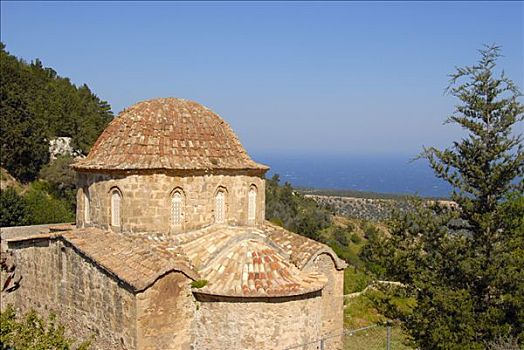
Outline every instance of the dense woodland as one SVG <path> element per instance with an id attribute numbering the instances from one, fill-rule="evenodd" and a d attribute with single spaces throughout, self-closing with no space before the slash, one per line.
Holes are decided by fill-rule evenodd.
<path id="1" fill-rule="evenodd" d="M 524 201 L 523 193 L 524 155 L 522 136 L 511 129 L 523 121 L 524 111 L 520 92 L 510 79 L 497 73 L 496 66 L 499 50 L 496 46 L 482 50 L 479 62 L 472 66 L 459 68 L 453 76 L 448 92 L 458 100 L 457 111 L 448 121 L 466 129 L 468 136 L 444 150 L 425 148 L 420 156 L 429 159 L 435 175 L 449 182 L 454 188 L 452 199 L 458 206 L 444 206 L 415 199 L 380 222 L 340 213 L 333 205 L 321 205 L 274 176 L 266 181 L 266 218 L 281 226 L 327 244 L 351 266 L 345 272 L 345 294 L 374 289 L 348 301 L 345 310 L 347 327 L 357 327 L 388 320 L 396 320 L 402 326 L 405 348 L 438 349 L 517 349 L 524 346 Z M 70 221 L 74 220 L 74 175 L 69 166 L 73 158 L 65 156 L 49 163 L 48 140 L 57 136 L 71 136 L 75 147 L 85 154 L 112 117 L 109 105 L 91 93 L 87 86 L 77 87 L 37 60 L 29 64 L 11 56 L 2 45 L 1 70 L 2 165 L 14 178 L 2 170 L 2 183 L 10 183 L 0 194 L 0 226 Z M 13 322 L 13 314 L 8 314 L 2 322 Z M 397 283 L 380 285 L 381 279 Z"/>
<path id="2" fill-rule="evenodd" d="M 0 116 L 1 150 L 0 155 L 2 184 L 8 184 L 11 176 L 16 179 L 15 186 L 3 186 L 0 196 L 0 226 L 6 226 L 73 221 L 75 204 L 74 187 L 74 175 L 68 166 L 73 161 L 72 157 L 65 156 L 51 163 L 49 153 L 49 140 L 63 136 L 72 137 L 72 147 L 81 154 L 86 154 L 97 138 L 113 117 L 110 105 L 92 93 L 87 85 L 76 86 L 67 78 L 59 76 L 52 68 L 45 67 L 38 58 L 29 63 L 15 57 L 6 50 L 5 45 L 0 43 Z"/>
<path id="3" fill-rule="evenodd" d="M 113 118 L 110 105 L 93 94 L 86 84 L 78 87 L 71 83 L 69 79 L 60 76 L 51 68 L 44 66 L 38 58 L 29 64 L 8 53 L 4 44 L 0 43 L 0 109 L 1 123 L 0 128 L 1 136 L 1 164 L 10 174 L 23 183 L 35 180 L 38 176 L 41 168 L 49 162 L 49 140 L 62 136 L 72 137 L 72 147 L 86 154 L 99 135 Z"/>

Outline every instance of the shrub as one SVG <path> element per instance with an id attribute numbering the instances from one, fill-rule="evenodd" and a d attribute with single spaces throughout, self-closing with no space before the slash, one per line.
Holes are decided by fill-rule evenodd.
<path id="1" fill-rule="evenodd" d="M 30 220 L 31 224 L 41 224 L 67 222 L 74 221 L 74 214 L 67 202 L 56 198 L 49 193 L 49 184 L 41 181 L 31 183 L 31 187 L 25 197 L 25 199 L 30 215 Z"/>
<path id="2" fill-rule="evenodd" d="M 350 266 L 350 267 L 346 268 L 344 272 L 344 294 L 348 294 L 362 291 L 372 282 L 372 278 L 362 270 L 356 268 Z"/>
<path id="3" fill-rule="evenodd" d="M 75 211 L 76 205 L 76 194 L 75 173 L 71 166 L 74 161 L 73 157 L 69 155 L 63 155 L 65 156 L 60 156 L 42 168 L 40 172 L 40 178 L 49 184 L 48 190 L 53 196 L 66 202 L 72 211 Z"/>
<path id="4" fill-rule="evenodd" d="M 17 192 L 12 188 L 7 188 L 7 189 L 0 191 L 0 227 L 28 225 L 30 222 L 30 213 L 23 197 L 17 194 Z"/>
<path id="5" fill-rule="evenodd" d="M 17 320 L 15 309 L 9 304 L 5 311 L 0 314 L 0 349 L 4 350 L 11 349 L 44 350 L 53 350 L 57 349 L 66 350 L 72 349 L 81 350 L 89 349 L 90 341 L 82 341 L 76 346 L 73 345 L 79 342 L 74 339 L 65 336 L 65 327 L 57 321 L 56 316 L 52 314 L 46 319 L 37 314 L 33 309 Z"/>
<path id="6" fill-rule="evenodd" d="M 333 236 L 334 238 L 341 246 L 346 247 L 347 247 L 349 243 L 346 230 L 340 227 L 336 227 L 333 233 Z"/>
<path id="7" fill-rule="evenodd" d="M 373 239 L 379 234 L 379 230 L 373 223 L 369 222 L 368 222 L 363 226 L 364 236 L 365 238 L 369 240 Z"/>
<path id="8" fill-rule="evenodd" d="M 358 235 L 355 233 L 353 233 L 350 238 L 351 242 L 357 245 L 361 244 L 362 242 L 362 238 Z"/>
<path id="9" fill-rule="evenodd" d="M 196 280 L 191 282 L 191 287 L 197 289 L 202 288 L 206 286 L 208 282 L 207 280 Z"/>

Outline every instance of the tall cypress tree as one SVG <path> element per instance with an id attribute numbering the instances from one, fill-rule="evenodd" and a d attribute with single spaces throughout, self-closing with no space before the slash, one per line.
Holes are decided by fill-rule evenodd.
<path id="1" fill-rule="evenodd" d="M 522 95 L 514 83 L 503 73 L 498 77 L 494 76 L 496 61 L 500 55 L 498 46 L 490 46 L 480 51 L 481 59 L 477 65 L 458 68 L 456 73 L 451 75 L 451 85 L 447 88 L 450 93 L 461 101 L 455 112 L 446 122 L 459 124 L 469 135 L 462 140 L 454 142 L 453 147 L 441 151 L 432 147 L 424 149 L 424 154 L 437 176 L 447 181 L 455 188 L 452 197 L 461 207 L 462 217 L 468 221 L 479 240 L 489 243 L 500 227 L 500 219 L 497 210 L 502 200 L 511 192 L 524 190 L 522 176 L 524 169 L 524 154 L 521 134 L 512 135 L 512 127 L 524 119 L 524 107 L 518 100 Z"/>
<path id="2" fill-rule="evenodd" d="M 521 133 L 512 129 L 523 121 L 524 106 L 519 102 L 521 94 L 515 84 L 503 73 L 495 75 L 496 63 L 501 54 L 498 46 L 490 46 L 480 51 L 481 57 L 477 65 L 459 68 L 452 75 L 448 92 L 459 99 L 455 112 L 447 121 L 463 128 L 468 134 L 447 149 L 425 148 L 421 156 L 427 158 L 436 175 L 450 183 L 455 188 L 451 198 L 459 205 L 457 210 L 420 205 L 415 212 L 400 214 L 390 223 L 391 236 L 373 241 L 364 251 L 364 258 L 383 267 L 388 277 L 405 283 L 418 302 L 412 313 L 404 318 L 404 325 L 416 344 L 424 349 L 483 349 L 498 337 L 511 336 L 524 343 L 524 243 L 522 220 L 524 216 L 523 186 L 524 156 Z"/>

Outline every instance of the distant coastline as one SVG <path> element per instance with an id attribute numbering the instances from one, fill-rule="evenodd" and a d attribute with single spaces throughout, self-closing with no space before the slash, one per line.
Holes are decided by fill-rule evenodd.
<path id="1" fill-rule="evenodd" d="M 307 196 L 316 196 L 337 197 L 348 198 L 369 199 L 392 200 L 403 200 L 414 197 L 418 197 L 425 200 L 448 201 L 450 197 L 438 196 L 419 196 L 414 194 L 404 193 L 387 193 L 364 191 L 341 189 L 329 189 L 317 188 L 297 187 L 296 189 L 301 193 Z"/>
<path id="2" fill-rule="evenodd" d="M 425 160 L 412 161 L 415 155 L 339 155 L 331 154 L 325 155 L 317 154 L 313 155 L 281 154 L 258 154 L 254 152 L 254 158 L 258 161 L 271 167 L 268 177 L 278 174 L 282 183 L 287 182 L 304 192 L 313 191 L 317 194 L 362 198 L 393 199 L 403 198 L 414 195 L 429 199 L 448 199 L 451 192 L 450 185 L 435 177 L 433 172 Z"/>

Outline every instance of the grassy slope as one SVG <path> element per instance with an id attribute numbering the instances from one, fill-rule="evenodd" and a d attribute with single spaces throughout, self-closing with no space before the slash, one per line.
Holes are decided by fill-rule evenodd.
<path id="1" fill-rule="evenodd" d="M 355 219 L 335 215 L 333 219 L 333 225 L 323 230 L 321 234 L 322 239 L 334 247 L 338 254 L 350 259 L 348 268 L 344 271 L 344 295 L 362 291 L 373 282 L 373 277 L 365 270 L 364 265 L 358 256 L 360 251 L 366 242 L 366 231 L 370 230 L 370 227 L 374 227 L 383 234 L 387 232 L 385 225 L 381 223 Z M 344 325 L 346 330 L 354 330 L 377 324 L 383 324 L 390 320 L 379 311 L 379 303 L 384 297 L 384 293 L 374 290 L 369 290 L 365 293 L 353 298 L 346 298 L 344 309 Z M 345 345 L 344 350 L 357 349 L 386 349 L 387 330 L 385 326 L 379 326 L 362 331 L 358 331 L 344 337 Z M 393 323 L 391 338 L 391 349 L 412 349 L 404 344 L 407 338 L 401 329 L 399 323 Z M 406 311 L 412 306 L 413 300 L 401 297 L 392 297 L 391 302 L 401 310 Z M 334 241 L 334 233 L 337 228 L 349 229 L 346 231 L 348 246 L 342 246 Z"/>

